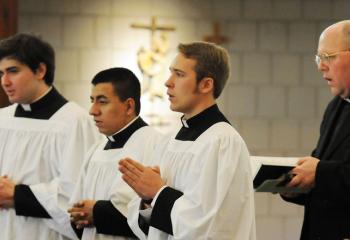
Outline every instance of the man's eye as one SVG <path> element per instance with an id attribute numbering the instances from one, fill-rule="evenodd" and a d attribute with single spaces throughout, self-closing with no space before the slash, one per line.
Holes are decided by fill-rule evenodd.
<path id="1" fill-rule="evenodd" d="M 12 68 L 14 69 L 9 69 L 8 72 L 13 73 L 17 73 L 18 71 L 18 69 Z"/>
<path id="2" fill-rule="evenodd" d="M 184 75 L 183 73 L 177 72 L 176 71 L 176 76 L 181 77 L 185 76 Z"/>

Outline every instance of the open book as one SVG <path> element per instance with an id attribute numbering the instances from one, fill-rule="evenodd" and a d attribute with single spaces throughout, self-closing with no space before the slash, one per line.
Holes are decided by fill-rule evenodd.
<path id="1" fill-rule="evenodd" d="M 288 187 L 286 186 L 293 177 L 290 172 L 297 164 L 299 158 L 289 157 L 271 157 L 251 156 L 251 159 L 253 167 L 253 177 L 254 175 L 253 185 L 256 192 L 291 193 L 304 193 L 308 191 L 297 187 Z"/>

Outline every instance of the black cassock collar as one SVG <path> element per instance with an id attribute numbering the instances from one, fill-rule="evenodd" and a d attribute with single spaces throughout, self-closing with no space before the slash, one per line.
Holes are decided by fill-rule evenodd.
<path id="1" fill-rule="evenodd" d="M 194 141 L 204 132 L 210 127 L 215 124 L 219 122 L 226 122 L 230 124 L 228 120 L 225 117 L 220 111 L 216 103 L 214 105 L 206 109 L 200 113 L 194 116 L 187 120 L 186 120 L 183 115 L 181 119 L 183 126 L 178 133 L 175 138 L 175 139 L 185 141 Z"/>
<path id="2" fill-rule="evenodd" d="M 18 104 L 15 111 L 15 117 L 20 117 L 38 119 L 49 119 L 64 105 L 68 102 L 53 86 L 46 95 L 41 98 L 37 101 L 31 104 Z"/>
<path id="3" fill-rule="evenodd" d="M 104 149 L 105 150 L 120 148 L 122 148 L 134 132 L 143 127 L 149 125 L 140 117 L 138 117 L 135 121 L 126 128 L 120 132 L 108 137 L 108 141 L 105 146 Z"/>

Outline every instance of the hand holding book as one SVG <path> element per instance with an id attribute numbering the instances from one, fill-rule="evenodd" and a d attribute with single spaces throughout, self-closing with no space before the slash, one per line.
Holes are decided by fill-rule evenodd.
<path id="1" fill-rule="evenodd" d="M 304 157 L 299 159 L 297 163 L 297 165 L 292 171 L 292 172 L 294 176 L 291 180 L 288 186 L 293 187 L 297 187 L 305 189 L 310 189 L 314 187 L 315 183 L 315 181 L 316 169 L 319 162 L 319 159 L 313 157 L 307 156 L 309 157 Z"/>
<path id="2" fill-rule="evenodd" d="M 308 192 L 308 189 L 303 188 L 298 185 L 290 185 L 291 181 L 293 181 L 295 175 L 293 171 L 297 165 L 299 158 L 272 157 L 263 157 L 251 156 L 252 165 L 254 170 L 254 178 L 253 182 L 254 188 L 256 192 L 261 192 L 284 193 L 303 193 Z"/>

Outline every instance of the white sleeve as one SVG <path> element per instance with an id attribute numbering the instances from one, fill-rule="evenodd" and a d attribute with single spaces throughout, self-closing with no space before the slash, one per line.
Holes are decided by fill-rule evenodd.
<path id="1" fill-rule="evenodd" d="M 140 239 L 146 239 L 147 237 L 140 228 L 138 221 L 141 200 L 133 190 L 121 179 L 124 183 L 119 185 L 123 186 L 123 188 L 119 188 L 113 196 L 112 201 L 113 205 L 126 216 L 127 216 L 127 220 L 130 227 L 136 236 Z M 154 157 L 154 151 L 159 142 L 162 137 L 158 132 L 152 130 L 146 135 L 147 141 L 142 140 L 143 144 L 142 143 L 143 149 L 142 159 L 134 159 L 147 166 L 153 164 L 157 165 L 159 163 L 155 163 L 152 158 Z M 124 205 L 120 204 L 122 199 L 125 199 L 125 195 L 129 197 L 128 201 L 124 201 Z M 124 192 L 120 191 L 124 189 Z"/>
<path id="2" fill-rule="evenodd" d="M 86 183 L 85 181 L 90 163 L 93 156 L 93 155 L 98 147 L 99 147 L 100 143 L 96 143 L 93 147 L 92 146 L 86 155 L 86 158 L 82 166 L 79 171 L 79 173 L 76 184 L 75 183 L 75 188 L 72 193 L 69 199 L 68 205 L 69 208 L 75 203 L 81 200 L 87 199 L 84 194 L 86 187 Z"/>
<path id="3" fill-rule="evenodd" d="M 135 133 L 137 137 L 136 141 L 131 149 L 125 151 L 125 157 L 129 157 L 141 163 L 146 166 L 150 165 L 154 150 L 155 147 L 158 142 L 161 135 L 157 131 L 150 127 L 145 127 L 144 129 L 142 128 Z M 113 184 L 111 192 L 111 201 L 115 208 L 119 210 L 125 217 L 127 214 L 127 205 L 136 195 L 132 188 L 123 181 L 121 173 L 118 173 Z"/>
<path id="4" fill-rule="evenodd" d="M 143 240 L 147 239 L 147 235 L 142 231 L 139 225 L 139 213 L 141 201 L 141 198 L 137 196 L 134 197 L 129 203 L 127 207 L 128 212 L 127 213 L 127 220 L 129 225 L 131 229 L 138 238 L 138 239 Z"/>
<path id="5" fill-rule="evenodd" d="M 37 199 L 53 219 L 46 220 L 48 225 L 57 231 L 72 238 L 71 232 L 66 232 L 71 229 L 70 224 L 67 227 L 67 219 L 69 219 L 69 215 L 66 210 L 70 207 L 68 203 L 77 182 L 78 174 L 85 158 L 89 152 L 89 150 L 100 136 L 90 120 L 82 118 L 75 123 L 71 125 L 66 134 L 63 145 L 57 147 L 57 152 L 61 151 L 61 155 L 53 157 L 57 158 L 54 166 L 57 170 L 57 176 L 49 182 L 30 185 L 31 190 Z"/>

